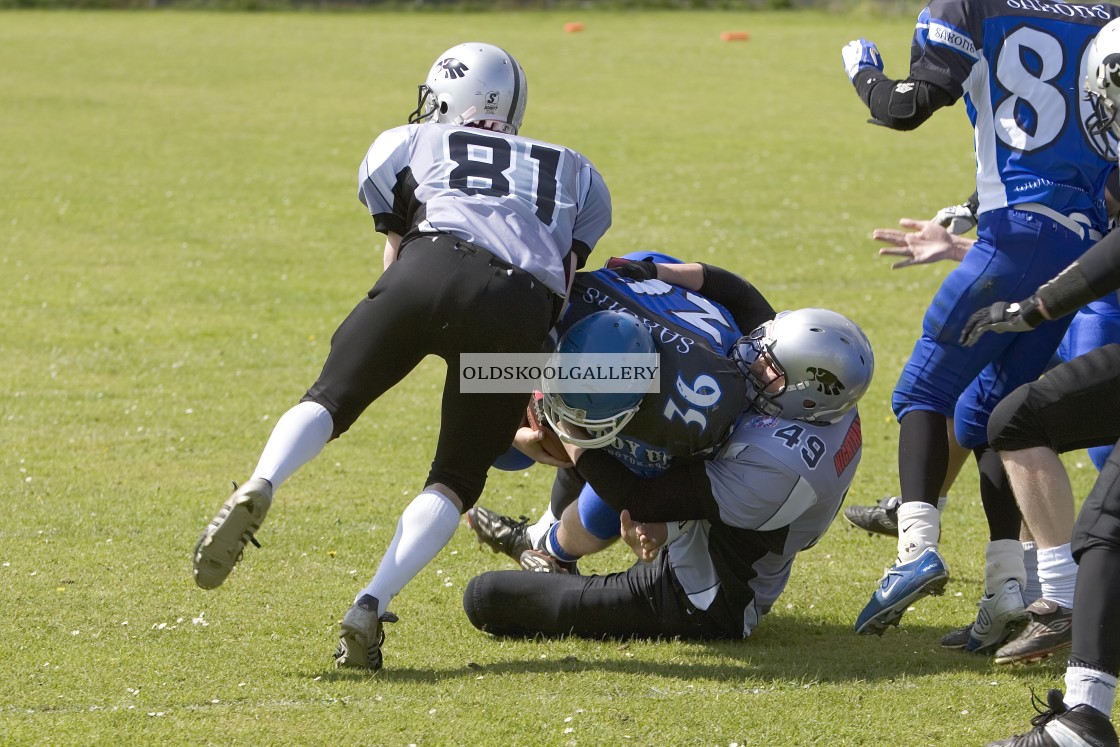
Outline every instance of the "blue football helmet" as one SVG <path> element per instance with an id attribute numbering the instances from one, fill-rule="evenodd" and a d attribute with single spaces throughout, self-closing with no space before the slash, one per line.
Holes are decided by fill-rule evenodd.
<path id="1" fill-rule="evenodd" d="M 870 342 L 858 325 L 839 313 L 825 309 L 808 308 L 783 312 L 739 340 L 731 354 L 750 383 L 751 405 L 766 415 L 812 422 L 834 423 L 854 407 L 870 385 L 874 370 L 874 355 Z M 763 381 L 752 365 L 765 352 L 771 364 L 764 370 L 778 375 Z M 766 392 L 780 377 L 785 381 L 774 391 Z"/>
<path id="2" fill-rule="evenodd" d="M 609 444 L 636 413 L 645 394 L 645 390 L 624 392 L 555 392 L 558 382 L 546 379 L 543 384 L 542 411 L 546 421 L 563 441 L 585 448 L 598 448 Z M 656 354 L 653 338 L 647 327 L 636 316 L 613 311 L 600 311 L 589 315 L 572 325 L 558 341 L 556 352 L 563 354 Z"/>

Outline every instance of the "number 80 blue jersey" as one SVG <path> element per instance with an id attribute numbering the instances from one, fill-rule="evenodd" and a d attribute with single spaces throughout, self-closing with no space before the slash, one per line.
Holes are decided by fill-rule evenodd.
<path id="1" fill-rule="evenodd" d="M 1092 228 L 1104 234 L 1108 227 L 1103 192 L 1115 143 L 1110 136 L 1095 136 L 1085 127 L 1092 109 L 1084 93 L 1087 49 L 1101 27 L 1120 14 L 1120 7 L 1105 3 L 1091 4 L 1021 0 L 933 0 L 919 15 L 911 52 L 910 79 L 926 81 L 947 91 L 956 99 L 964 96 L 975 134 L 979 212 L 1028 203 L 1040 204 L 1066 216 L 1081 213 Z"/>

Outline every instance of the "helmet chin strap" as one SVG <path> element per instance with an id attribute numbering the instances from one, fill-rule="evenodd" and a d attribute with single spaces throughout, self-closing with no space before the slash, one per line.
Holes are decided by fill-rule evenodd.
<path id="1" fill-rule="evenodd" d="M 478 111 L 476 107 L 473 106 L 460 114 L 453 120 L 452 124 L 456 126 L 461 126 L 465 124 L 469 118 L 473 116 Z"/>

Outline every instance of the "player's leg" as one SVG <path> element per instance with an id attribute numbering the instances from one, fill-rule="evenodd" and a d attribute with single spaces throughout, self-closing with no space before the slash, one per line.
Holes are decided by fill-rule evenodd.
<path id="1" fill-rule="evenodd" d="M 275 491 L 289 476 L 320 453 L 326 443 L 348 429 L 368 404 L 394 385 L 424 356 L 424 309 L 418 304 L 425 276 L 415 262 L 403 262 L 393 264 L 336 330 L 323 370 L 302 401 L 283 415 L 273 429 L 250 480 L 235 489 L 199 539 L 194 556 L 194 578 L 202 588 L 214 588 L 223 582 L 239 560 L 248 541 L 257 544 L 255 537 L 271 505 Z M 400 329 L 413 329 L 412 335 L 400 335 Z"/>
<path id="2" fill-rule="evenodd" d="M 695 609 L 676 588 L 669 570 L 667 558 L 663 556 L 656 563 L 639 563 L 624 572 L 600 576 L 582 576 L 505 571 L 487 572 L 470 580 L 464 594 L 464 610 L 475 628 L 497 635 L 518 637 L 574 635 L 587 638 L 676 637 L 687 639 L 713 639 L 735 637 L 736 631 L 732 622 L 715 613 L 711 614 Z"/>
<path id="3" fill-rule="evenodd" d="M 497 266 L 486 252 L 465 250 L 456 242 L 454 253 L 459 260 L 454 272 L 448 273 L 433 304 L 434 351 L 449 362 L 443 391 L 440 431 L 436 451 L 424 488 L 402 512 L 393 538 L 370 583 L 358 594 L 342 625 L 336 665 L 378 669 L 381 664 L 381 619 L 398 593 L 445 547 L 458 527 L 460 514 L 474 505 L 482 491 L 490 465 L 507 450 L 523 417 L 526 392 L 472 394 L 460 392 L 459 355 L 463 353 L 538 353 L 553 320 L 553 297 L 526 273 Z"/>
<path id="4" fill-rule="evenodd" d="M 1036 727 L 1028 733 L 992 743 L 988 747 L 1026 747 L 1034 745 L 1090 744 L 1114 747 L 1120 743 L 1111 721 L 1120 664 L 1120 639 L 1116 635 L 1116 625 L 1120 620 L 1120 463 L 1120 451 L 1113 450 L 1083 507 L 1075 525 L 1074 552 L 1080 565 L 1077 599 L 1072 622 L 1072 648 L 1065 675 L 1066 693 L 1050 689 L 1045 710 L 1031 721 Z"/>
<path id="5" fill-rule="evenodd" d="M 907 363 L 893 397 L 894 410 L 900 422 L 899 457 L 901 500 L 898 510 L 899 531 L 897 560 L 857 619 L 856 632 L 881 634 L 889 625 L 896 624 L 914 600 L 943 589 L 949 572 L 939 552 L 940 518 L 935 504 L 948 473 L 948 444 L 944 425 L 968 385 L 992 361 L 999 360 L 1004 351 L 1016 341 L 996 338 L 1013 336 L 991 335 L 970 349 L 957 344 L 962 327 L 974 311 L 1001 299 L 1023 297 L 1059 270 L 1088 246 L 1071 232 L 1055 233 L 1055 223 L 1021 211 L 1001 210 L 982 216 L 977 241 L 959 267 L 945 279 L 923 321 L 923 333 Z M 1060 341 L 1058 334 L 1037 371 L 1021 370 L 1023 376 L 1035 378 Z M 974 448 L 982 444 L 958 439 L 963 447 Z M 959 437 L 962 425 L 955 423 Z"/>
<path id="6" fill-rule="evenodd" d="M 480 506 L 472 507 L 466 514 L 469 525 L 476 535 L 480 543 L 488 546 L 496 553 L 504 554 L 518 563 L 526 550 L 542 548 L 544 540 L 551 529 L 558 523 L 566 508 L 577 500 L 586 483 L 573 468 L 557 468 L 551 491 L 550 505 L 533 525 L 529 523 L 529 518 L 525 516 L 514 518 Z"/>
<path id="7" fill-rule="evenodd" d="M 1058 453 L 1112 443 L 1120 436 L 1120 399 L 1114 395 L 1120 387 L 1120 345 L 1108 345 L 1058 366 L 1037 381 L 1017 389 L 997 406 L 989 423 L 989 435 L 1003 460 L 1026 523 L 1037 543 L 1041 596 L 1027 607 L 1032 619 L 1025 629 L 996 652 L 996 663 L 1020 663 L 1044 658 L 1069 645 L 1071 634 L 1070 624 L 1077 572 L 1070 545 L 1073 528 L 1074 500 L 1069 480 Z"/>

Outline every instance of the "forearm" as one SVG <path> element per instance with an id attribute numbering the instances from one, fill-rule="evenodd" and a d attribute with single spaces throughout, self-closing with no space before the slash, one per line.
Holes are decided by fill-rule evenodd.
<path id="1" fill-rule="evenodd" d="M 718 520 L 719 514 L 702 461 L 675 467 L 658 476 L 646 478 L 636 475 L 607 453 L 596 450 L 582 452 L 576 463 L 576 470 L 611 508 L 619 512 L 629 510 L 635 521 L 646 522 L 670 522 L 704 518 Z"/>

